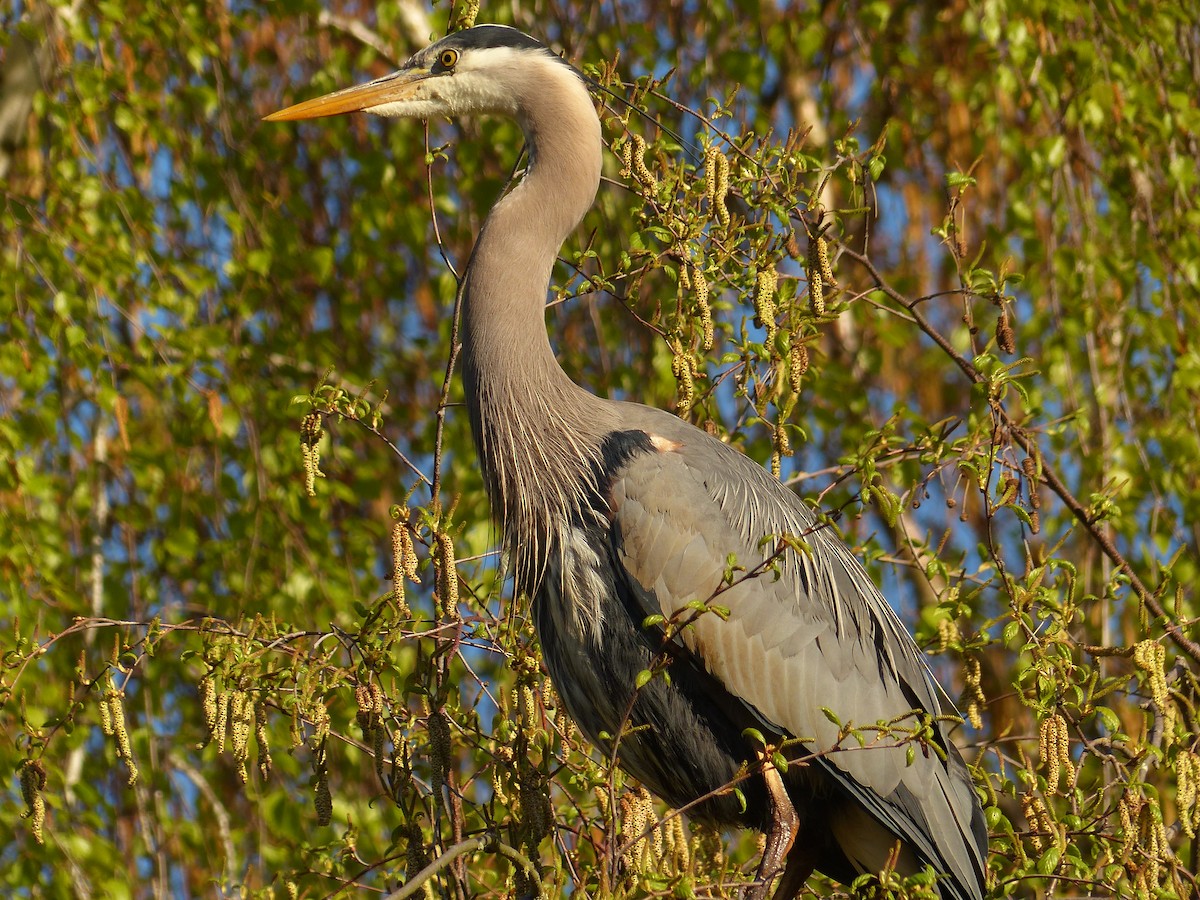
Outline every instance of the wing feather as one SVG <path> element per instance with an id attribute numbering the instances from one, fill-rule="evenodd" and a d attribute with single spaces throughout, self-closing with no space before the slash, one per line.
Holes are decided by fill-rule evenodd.
<path id="1" fill-rule="evenodd" d="M 938 690 L 915 644 L 854 556 L 790 491 L 739 453 L 715 441 L 698 441 L 691 432 L 670 451 L 641 454 L 628 462 L 612 481 L 609 497 L 618 560 L 638 586 L 647 610 L 671 618 L 696 599 L 730 609 L 728 620 L 715 613 L 701 614 L 679 637 L 702 661 L 708 672 L 763 719 L 826 755 L 824 764 L 879 822 L 911 843 L 936 866 L 947 868 L 962 885 L 980 884 L 982 863 L 978 806 L 956 750 L 950 763 L 920 744 L 909 763 L 910 745 L 893 735 L 873 739 L 879 723 L 901 719 L 915 708 L 935 715 L 941 710 Z M 785 550 L 771 569 L 768 558 L 785 534 L 806 542 L 808 551 Z M 859 728 L 870 745 L 866 750 L 844 735 L 822 710 L 829 709 L 844 726 Z M 742 570 L 731 581 L 724 578 L 730 553 Z"/>

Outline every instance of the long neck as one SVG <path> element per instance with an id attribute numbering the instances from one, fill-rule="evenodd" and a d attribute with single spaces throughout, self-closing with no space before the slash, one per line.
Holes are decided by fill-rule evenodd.
<path id="1" fill-rule="evenodd" d="M 601 131 L 591 101 L 578 77 L 559 62 L 547 58 L 544 71 L 520 102 L 517 115 L 530 150 L 530 164 L 524 179 L 496 204 L 483 226 L 465 273 L 463 313 L 463 355 L 466 398 L 476 443 L 494 511 L 511 542 L 516 533 L 545 535 L 578 506 L 590 467 L 591 432 L 596 428 L 596 400 L 571 382 L 559 366 L 551 350 L 544 319 L 548 284 L 559 247 L 592 205 L 601 169 Z M 537 555 L 516 565 L 536 569 L 547 547 L 522 551 Z"/>
<path id="2" fill-rule="evenodd" d="M 484 224 L 467 267 L 464 290 L 464 362 L 468 375 L 468 404 L 479 398 L 469 396 L 472 386 L 487 389 L 516 378 L 533 395 L 565 377 L 553 356 L 544 323 L 547 289 L 557 252 L 592 204 L 599 181 L 601 161 L 600 126 L 586 91 L 574 72 L 549 58 L 542 65 L 546 70 L 517 112 L 530 152 L 530 165 L 524 179 L 496 204 Z"/>

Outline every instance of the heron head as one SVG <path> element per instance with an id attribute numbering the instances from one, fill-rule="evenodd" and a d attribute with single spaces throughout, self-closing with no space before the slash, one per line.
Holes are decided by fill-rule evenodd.
<path id="1" fill-rule="evenodd" d="M 395 72 L 370 82 L 346 88 L 283 109 L 264 117 L 268 121 L 300 120 L 363 111 L 387 117 L 427 118 L 478 113 L 518 114 L 523 92 L 529 89 L 531 70 L 548 64 L 573 73 L 571 67 L 534 38 L 508 26 L 481 25 L 449 35 L 413 55 Z"/>

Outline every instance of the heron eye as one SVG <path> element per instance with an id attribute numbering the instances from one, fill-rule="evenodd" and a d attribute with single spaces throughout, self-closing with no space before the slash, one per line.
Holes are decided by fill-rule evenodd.
<path id="1" fill-rule="evenodd" d="M 459 52 L 453 49 L 444 49 L 439 56 L 439 63 L 443 68 L 450 69 L 455 66 L 459 58 Z"/>

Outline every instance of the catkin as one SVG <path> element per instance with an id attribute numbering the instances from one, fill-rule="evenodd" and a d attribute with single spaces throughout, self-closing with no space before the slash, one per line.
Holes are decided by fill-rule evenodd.
<path id="1" fill-rule="evenodd" d="M 550 833 L 553 826 L 553 811 L 544 777 L 533 769 L 532 765 L 524 763 L 520 767 L 523 771 L 518 785 L 522 817 L 525 826 L 529 845 L 535 846 Z"/>
<path id="2" fill-rule="evenodd" d="M 996 505 L 1002 507 L 1011 505 L 1016 499 L 1019 485 L 1017 479 L 1013 477 L 1005 471 L 1001 476 Z"/>
<path id="3" fill-rule="evenodd" d="M 320 470 L 320 453 L 319 444 L 323 434 L 322 422 L 320 414 L 312 412 L 302 418 L 301 429 L 301 445 L 302 461 L 305 474 L 305 491 L 307 496 L 315 497 L 315 482 L 317 478 L 323 478 L 324 474 Z"/>
<path id="4" fill-rule="evenodd" d="M 328 781 L 328 772 L 325 763 L 321 762 L 317 768 L 317 782 L 315 787 L 314 806 L 319 826 L 328 826 L 332 820 L 333 805 L 331 792 Z"/>
<path id="5" fill-rule="evenodd" d="M 1200 756 L 1188 750 L 1180 750 L 1176 760 L 1176 775 L 1177 779 L 1176 806 L 1181 827 L 1186 836 L 1194 839 L 1200 829 L 1200 806 L 1197 802 L 1200 783 Z"/>
<path id="6" fill-rule="evenodd" d="M 1026 481 L 1029 498 L 1031 526 L 1031 531 L 1037 535 L 1040 531 L 1040 516 L 1041 498 L 1039 490 L 1040 475 L 1039 466 L 1037 460 L 1032 454 L 1023 458 L 1021 464 L 1021 469 Z"/>
<path id="7" fill-rule="evenodd" d="M 943 653 L 947 651 L 952 643 L 960 642 L 961 634 L 956 622 L 948 618 L 943 618 L 938 620 L 937 624 L 938 646 L 938 652 Z"/>
<path id="8" fill-rule="evenodd" d="M 1046 847 L 1043 835 L 1047 830 L 1045 826 L 1047 818 L 1045 807 L 1040 798 L 1030 793 L 1024 793 L 1021 798 L 1022 811 L 1028 824 L 1030 835 L 1030 843 L 1035 852 L 1039 853 Z"/>
<path id="9" fill-rule="evenodd" d="M 1165 675 L 1165 647 L 1154 640 L 1148 639 L 1140 642 L 1133 647 L 1133 662 L 1148 675 L 1152 700 L 1159 710 L 1165 713 L 1169 700 L 1169 693 Z"/>
<path id="10" fill-rule="evenodd" d="M 210 740 L 214 733 L 217 719 L 217 699 L 218 693 L 216 689 L 215 678 L 211 673 L 201 680 L 199 688 L 202 708 L 206 730 L 209 734 Z"/>
<path id="11" fill-rule="evenodd" d="M 1039 727 L 1039 754 L 1046 771 L 1048 789 L 1054 791 L 1058 789 L 1062 776 L 1071 766 L 1069 751 L 1069 737 L 1067 724 L 1060 714 L 1055 713 L 1044 718 Z"/>
<path id="12" fill-rule="evenodd" d="M 219 693 L 217 697 L 217 712 L 212 731 L 212 736 L 216 743 L 218 753 L 224 752 L 228 729 L 229 711 L 231 692 L 227 690 Z"/>
<path id="13" fill-rule="evenodd" d="M 653 866 L 653 850 L 651 844 L 652 837 L 643 833 L 648 831 L 654 818 L 653 801 L 645 787 L 624 795 L 621 800 L 621 834 L 628 843 L 625 855 L 626 866 L 632 871 L 643 872 L 657 867 Z"/>
<path id="14" fill-rule="evenodd" d="M 408 840 L 406 850 L 406 880 L 411 880 L 423 870 L 430 863 L 430 855 L 427 851 L 424 844 L 424 837 L 420 826 L 414 822 L 409 827 Z M 421 896 L 433 900 L 432 880 L 425 882 L 426 889 Z"/>
<path id="15" fill-rule="evenodd" d="M 260 775 L 264 780 L 268 779 L 272 771 L 273 763 L 271 758 L 267 728 L 267 705 L 261 700 L 257 700 L 254 705 L 255 742 L 257 747 L 258 767 Z"/>
<path id="16" fill-rule="evenodd" d="M 381 726 L 376 726 L 373 731 L 371 737 L 372 756 L 374 761 L 374 768 L 377 779 L 382 786 L 387 786 L 384 768 L 386 730 Z"/>
<path id="17" fill-rule="evenodd" d="M 511 748 L 501 744 L 496 746 L 494 754 L 495 761 L 492 789 L 497 800 L 501 806 L 509 806 L 511 801 L 507 786 L 512 776 L 512 762 L 513 756 Z"/>
<path id="18" fill-rule="evenodd" d="M 253 728 L 253 704 L 247 692 L 242 690 L 234 690 L 230 700 L 230 735 L 231 751 L 238 768 L 238 775 L 243 784 L 248 782 L 247 766 L 249 741 Z"/>
<path id="19" fill-rule="evenodd" d="M 457 27 L 458 30 L 464 30 L 472 28 L 475 24 L 481 5 L 480 0 L 467 0 L 459 16 Z"/>
<path id="20" fill-rule="evenodd" d="M 21 817 L 29 820 L 31 835 L 39 845 L 44 844 L 45 801 L 42 793 L 46 784 L 46 772 L 39 760 L 27 759 L 21 763 L 19 771 L 20 789 L 26 808 Z"/>
<path id="21" fill-rule="evenodd" d="M 789 384 L 793 392 L 800 393 L 803 375 L 807 372 L 809 365 L 809 354 L 806 344 L 799 340 L 794 335 L 790 349 L 788 370 L 789 376 Z"/>
<path id="22" fill-rule="evenodd" d="M 360 682 L 355 688 L 355 697 L 357 706 L 356 717 L 357 722 L 363 733 L 364 737 L 369 737 L 374 725 L 374 719 L 369 686 L 366 682 Z"/>
<path id="23" fill-rule="evenodd" d="M 705 192 L 711 213 L 715 215 L 721 226 L 726 227 L 730 224 L 730 216 L 727 205 L 727 197 L 729 189 L 729 166 L 727 158 L 717 147 L 713 146 L 706 151 L 705 160 Z"/>
<path id="24" fill-rule="evenodd" d="M 392 560 L 392 571 L 391 576 L 393 584 L 392 595 L 402 618 L 409 618 L 411 614 L 405 598 L 405 573 L 404 569 L 405 555 L 405 539 L 411 540 L 407 534 L 407 527 L 404 522 L 396 521 L 392 523 L 390 537 Z"/>
<path id="25" fill-rule="evenodd" d="M 1122 794 L 1118 800 L 1118 816 L 1121 826 L 1122 843 L 1119 858 L 1123 863 L 1128 861 L 1138 838 L 1138 834 L 1133 824 L 1133 816 L 1140 808 L 1140 798 L 1130 799 L 1130 795 Z"/>
<path id="26" fill-rule="evenodd" d="M 528 683 L 522 683 L 519 687 L 517 693 L 519 719 L 523 727 L 531 731 L 535 729 L 538 723 L 538 716 L 536 700 L 533 690 Z"/>
<path id="27" fill-rule="evenodd" d="M 1056 737 L 1057 741 L 1056 748 L 1059 760 L 1060 770 L 1065 773 L 1069 773 L 1072 768 L 1070 749 L 1069 729 L 1065 719 L 1060 714 L 1057 718 L 1058 724 Z M 1068 774 L 1068 781 L 1072 780 Z"/>
<path id="28" fill-rule="evenodd" d="M 1142 829 L 1145 833 L 1145 850 L 1147 857 L 1146 878 L 1152 894 L 1157 892 L 1161 875 L 1161 864 L 1164 854 L 1170 849 L 1161 817 L 1155 814 L 1157 810 L 1157 804 L 1146 804 L 1142 810 L 1143 825 Z"/>
<path id="29" fill-rule="evenodd" d="M 632 138 L 633 146 L 631 157 L 633 175 L 644 185 L 651 190 L 657 187 L 657 179 L 645 164 L 644 157 L 647 148 L 644 138 L 639 134 L 634 134 Z"/>
<path id="30" fill-rule="evenodd" d="M 756 278 L 756 285 L 754 298 L 755 314 L 755 323 L 766 330 L 766 341 L 768 345 L 774 342 L 777 331 L 775 295 L 778 279 L 776 269 L 772 266 L 758 272 Z"/>
<path id="31" fill-rule="evenodd" d="M 453 540 L 448 533 L 440 531 L 435 535 L 438 546 L 438 587 L 442 613 L 446 618 L 454 620 L 458 619 L 459 588 Z"/>
<path id="32" fill-rule="evenodd" d="M 690 271 L 697 306 L 699 310 L 702 330 L 702 349 L 707 352 L 712 350 L 714 343 L 714 324 L 709 299 L 709 286 L 705 277 L 702 267 L 689 262 L 687 267 Z"/>
<path id="33" fill-rule="evenodd" d="M 102 733 L 107 736 L 112 736 L 114 733 L 114 729 L 111 712 L 109 704 L 107 691 L 101 695 L 99 706 L 99 714 Z"/>
<path id="34" fill-rule="evenodd" d="M 127 769 L 127 784 L 131 786 L 136 782 L 139 776 L 139 770 L 133 758 L 131 744 L 126 725 L 123 703 L 123 692 L 113 689 L 108 692 L 109 705 L 114 737 L 116 742 L 118 757 L 125 762 Z"/>
<path id="35" fill-rule="evenodd" d="M 1011 355 L 1016 352 L 1015 335 L 1008 316 L 1007 312 L 1002 312 L 997 321 L 996 330 L 996 339 L 998 347 L 1005 353 Z"/>
<path id="36" fill-rule="evenodd" d="M 662 864 L 666 855 L 666 831 L 661 821 L 655 815 L 651 807 L 651 819 L 655 822 L 651 834 L 650 849 L 655 870 L 661 870 Z"/>
<path id="37" fill-rule="evenodd" d="M 240 759 L 245 755 L 251 730 L 250 711 L 252 707 L 247 692 L 239 689 L 231 692 L 229 703 L 229 725 L 230 747 L 235 759 Z"/>
<path id="38" fill-rule="evenodd" d="M 673 353 L 672 372 L 678 383 L 678 397 L 676 405 L 676 414 L 683 418 L 690 410 L 695 398 L 694 373 L 694 362 L 690 356 L 684 354 L 681 342 L 676 338 L 672 338 L 670 345 Z"/>
<path id="39" fill-rule="evenodd" d="M 668 852 L 672 858 L 676 872 L 683 873 L 687 871 L 690 865 L 691 857 L 689 840 L 681 815 L 675 814 L 667 824 L 666 835 L 666 841 Z"/>
<path id="40" fill-rule="evenodd" d="M 817 270 L 822 281 L 832 286 L 836 287 L 837 283 L 833 275 L 828 252 L 828 244 L 824 237 L 819 236 L 815 238 L 817 259 Z"/>
<path id="41" fill-rule="evenodd" d="M 806 264 L 806 272 L 809 288 L 810 307 L 813 315 L 817 317 L 823 316 L 825 312 L 825 305 L 822 269 L 820 259 L 822 238 L 810 238 Z"/>
<path id="42" fill-rule="evenodd" d="M 452 746 L 448 719 L 442 710 L 434 710 L 428 715 L 427 722 L 432 780 L 436 796 L 441 798 L 441 788 L 450 772 Z"/>
<path id="43" fill-rule="evenodd" d="M 970 696 L 966 715 L 973 728 L 982 728 L 982 721 L 981 708 L 987 702 L 981 687 L 981 665 L 978 659 L 971 657 L 964 659 L 964 678 L 966 689 Z"/>
<path id="44" fill-rule="evenodd" d="M 393 510 L 394 519 L 391 535 L 394 592 L 398 601 L 405 610 L 407 609 L 403 593 L 403 582 L 405 578 L 415 584 L 421 583 L 418 573 L 418 560 L 415 550 L 410 523 L 411 517 L 408 510 L 396 506 Z"/>
<path id="45" fill-rule="evenodd" d="M 370 687 L 371 708 L 377 723 L 381 723 L 383 719 L 385 711 L 385 697 L 381 687 L 377 682 L 371 682 Z"/>
<path id="46" fill-rule="evenodd" d="M 785 456 L 791 456 L 793 452 L 785 426 L 781 424 L 774 427 L 773 441 L 774 447 L 778 454 Z"/>

